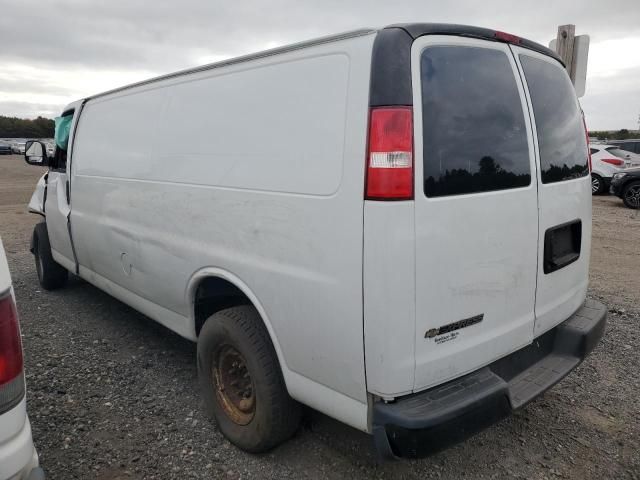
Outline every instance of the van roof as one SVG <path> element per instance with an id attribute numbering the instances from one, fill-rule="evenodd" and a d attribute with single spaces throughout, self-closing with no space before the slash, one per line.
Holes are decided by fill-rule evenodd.
<path id="1" fill-rule="evenodd" d="M 317 45 L 334 42 L 346 39 L 375 33 L 377 29 L 359 29 L 351 31 L 317 38 L 253 53 L 191 68 L 174 72 L 120 87 L 104 92 L 96 94 L 86 98 L 88 100 L 143 85 L 181 76 L 204 71 L 236 64 L 293 51 L 306 48 Z"/>
<path id="2" fill-rule="evenodd" d="M 245 62 L 319 45 L 390 30 L 396 31 L 402 30 L 413 40 L 421 36 L 432 34 L 461 36 L 484 39 L 494 41 L 508 41 L 496 34 L 501 32 L 489 29 L 464 25 L 439 23 L 406 23 L 390 25 L 379 29 L 365 28 L 304 41 L 208 64 L 178 71 L 130 84 L 93 95 L 65 107 L 65 111 L 75 107 L 77 103 L 93 99 L 125 90 L 172 78 Z M 510 43 L 516 43 L 521 46 L 550 56 L 562 63 L 560 57 L 553 51 L 533 41 L 511 35 L 506 35 L 511 39 Z"/>
<path id="3" fill-rule="evenodd" d="M 472 26 L 456 24 L 436 23 L 410 23 L 406 24 L 395 24 L 384 28 L 400 28 L 406 31 L 414 40 L 420 36 L 429 35 L 450 35 L 484 39 L 494 41 L 500 41 L 509 43 L 513 43 L 520 46 L 552 57 L 564 65 L 560 57 L 552 50 L 536 42 L 514 35 L 490 29 Z"/>

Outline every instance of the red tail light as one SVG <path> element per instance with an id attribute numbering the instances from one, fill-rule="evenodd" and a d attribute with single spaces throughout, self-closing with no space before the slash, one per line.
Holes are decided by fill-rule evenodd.
<path id="1" fill-rule="evenodd" d="M 591 150 L 589 144 L 589 133 L 586 125 L 586 121 L 583 112 L 582 116 L 584 129 L 586 138 L 587 150 L 588 162 L 589 172 L 592 172 L 592 163 Z"/>
<path id="2" fill-rule="evenodd" d="M 616 166 L 622 166 L 624 163 L 624 161 L 620 159 L 608 158 L 606 159 L 601 159 L 602 162 L 610 164 Z"/>
<path id="3" fill-rule="evenodd" d="M 413 115 L 411 107 L 378 107 L 370 109 L 369 138 L 365 194 L 366 199 L 381 200 L 408 200 L 413 199 Z"/>
<path id="4" fill-rule="evenodd" d="M 23 361 L 21 341 L 18 323 L 18 318 L 13 298 L 10 293 L 0 299 L 0 390 L 6 384 L 22 374 L 23 368 Z"/>

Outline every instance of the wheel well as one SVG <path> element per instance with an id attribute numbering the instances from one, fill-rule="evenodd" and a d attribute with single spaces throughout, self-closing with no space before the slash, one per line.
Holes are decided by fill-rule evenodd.
<path id="1" fill-rule="evenodd" d="M 194 299 L 194 311 L 196 335 L 198 335 L 205 322 L 210 316 L 219 311 L 228 308 L 241 305 L 251 305 L 252 303 L 248 297 L 237 287 L 227 280 L 217 277 L 209 277 L 202 280 L 197 288 Z"/>

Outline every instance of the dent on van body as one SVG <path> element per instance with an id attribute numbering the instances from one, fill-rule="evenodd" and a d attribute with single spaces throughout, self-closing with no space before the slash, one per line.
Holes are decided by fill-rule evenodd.
<path id="1" fill-rule="evenodd" d="M 360 429 L 366 430 L 367 396 L 364 370 L 362 292 L 363 180 L 367 125 L 368 87 L 373 36 L 363 36 L 337 44 L 329 44 L 237 65 L 178 77 L 89 100 L 83 109 L 74 141 L 71 222 L 81 276 L 189 339 L 195 336 L 192 299 L 194 279 L 209 273 L 228 276 L 255 303 L 274 341 L 289 391 L 294 398 Z M 182 134 L 188 123 L 199 131 Z"/>
<path id="2" fill-rule="evenodd" d="M 37 183 L 34 191 L 28 204 L 28 212 L 33 213 L 39 214 L 43 216 L 45 215 L 45 206 L 46 184 L 47 172 L 40 177 Z"/>

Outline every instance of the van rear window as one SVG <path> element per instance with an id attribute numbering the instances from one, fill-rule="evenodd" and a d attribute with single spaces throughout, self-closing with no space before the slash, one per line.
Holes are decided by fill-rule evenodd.
<path id="1" fill-rule="evenodd" d="M 562 67 L 522 53 L 520 59 L 528 86 L 535 118 L 540 155 L 542 183 L 550 183 L 582 177 L 589 174 L 586 138 L 581 114 L 574 89 L 568 76 Z"/>
<path id="2" fill-rule="evenodd" d="M 424 192 L 429 197 L 434 197 L 500 190 L 528 186 L 531 180 L 529 151 L 523 109 L 512 66 L 505 52 L 496 49 L 460 46 L 433 46 L 424 50 L 421 57 L 421 73 L 424 161 Z"/>

